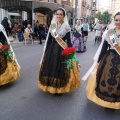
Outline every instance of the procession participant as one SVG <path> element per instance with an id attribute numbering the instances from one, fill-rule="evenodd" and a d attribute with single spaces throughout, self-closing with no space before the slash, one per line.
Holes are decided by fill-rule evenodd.
<path id="1" fill-rule="evenodd" d="M 80 77 L 77 64 L 78 63 L 74 54 L 75 54 L 75 49 L 73 48 L 72 47 L 70 35 L 71 30 L 67 20 L 67 18 L 65 10 L 62 8 L 58 8 L 56 11 L 56 16 L 55 14 L 51 23 L 50 30 L 49 30 L 45 45 L 43 56 L 41 60 L 40 67 L 39 76 L 38 87 L 42 89 L 43 91 L 47 92 L 47 91 L 53 94 L 57 94 L 56 93 L 59 95 L 62 93 L 66 93 L 71 91 L 80 86 Z"/>
<path id="2" fill-rule="evenodd" d="M 84 50 L 84 45 L 82 37 L 81 26 L 81 22 L 82 21 L 78 20 L 76 22 L 75 30 L 73 31 L 72 40 L 72 44 L 74 48 L 75 48 L 77 52 L 83 52 Z"/>
<path id="3" fill-rule="evenodd" d="M 102 30 L 102 25 L 100 21 L 99 20 L 95 27 L 95 31 L 96 29 L 95 34 L 95 43 L 98 42 L 96 43 L 101 42 Z"/>
<path id="4" fill-rule="evenodd" d="M 95 61 L 99 62 L 98 63 L 93 70 L 90 75 L 89 78 L 86 90 L 87 96 L 87 98 L 99 105 L 107 108 L 118 109 L 120 109 L 120 12 L 119 12 L 115 15 L 114 20 L 114 27 L 111 27 L 109 25 L 109 30 L 106 30 L 105 34 L 103 36 L 103 40 L 101 52 L 100 53 L 98 58 L 97 55 L 99 53 L 100 49 L 98 51 L 95 57 Z M 111 25 L 112 26 L 112 22 Z M 94 64 L 95 66 L 95 63 Z"/>
<path id="5" fill-rule="evenodd" d="M 20 76 L 20 72 L 18 71 L 20 71 L 20 67 L 18 63 L 13 50 L 10 44 L 9 40 L 5 31 L 4 27 L 0 24 L 0 86 L 3 85 L 4 85 L 11 82 L 15 80 Z"/>

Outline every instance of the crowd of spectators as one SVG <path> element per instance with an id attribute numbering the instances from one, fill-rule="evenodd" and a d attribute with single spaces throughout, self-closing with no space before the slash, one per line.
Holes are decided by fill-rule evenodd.
<path id="1" fill-rule="evenodd" d="M 42 44 L 42 40 L 45 40 L 48 32 L 48 26 L 44 24 L 40 24 L 39 21 L 37 21 L 34 23 L 34 27 L 32 26 L 28 20 L 23 20 L 20 24 L 15 18 L 14 20 L 11 24 L 11 21 L 6 17 L 5 16 L 1 23 L 4 27 L 7 34 L 9 36 L 17 37 L 19 41 L 20 42 L 24 41 L 24 33 L 28 33 L 30 38 L 31 37 L 33 38 L 31 39 L 36 39 L 40 41 L 39 44 Z"/>

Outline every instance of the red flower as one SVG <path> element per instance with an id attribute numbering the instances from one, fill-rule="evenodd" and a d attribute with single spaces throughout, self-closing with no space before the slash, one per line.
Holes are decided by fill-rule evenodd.
<path id="1" fill-rule="evenodd" d="M 2 46 L 1 50 L 2 48 L 2 52 L 6 51 L 7 49 L 8 51 L 9 46 L 7 44 L 3 46 Z"/>
<path id="2" fill-rule="evenodd" d="M 86 34 L 82 34 L 82 37 L 86 36 L 84 35 Z"/>
<path id="3" fill-rule="evenodd" d="M 67 56 L 71 54 L 75 53 L 75 48 L 71 47 L 67 47 L 69 48 L 64 49 L 61 54 L 64 56 Z"/>

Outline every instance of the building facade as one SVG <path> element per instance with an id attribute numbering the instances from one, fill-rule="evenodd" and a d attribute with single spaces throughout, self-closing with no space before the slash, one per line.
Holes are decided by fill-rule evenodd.
<path id="1" fill-rule="evenodd" d="M 109 8 L 109 11 L 112 15 L 113 16 L 118 12 L 120 12 L 120 0 L 111 0 Z"/>
<path id="2" fill-rule="evenodd" d="M 93 0 L 78 0 L 78 4 L 77 9 L 78 13 L 77 11 L 77 17 L 78 19 L 82 19 L 87 18 L 90 23 L 93 9 Z"/>
<path id="3" fill-rule="evenodd" d="M 78 0 L 77 13 L 77 18 L 79 19 L 83 19 L 81 18 L 86 17 L 87 10 L 86 9 L 86 0 Z"/>
<path id="4" fill-rule="evenodd" d="M 93 8 L 93 0 L 86 0 L 86 12 L 87 10 L 86 15 L 86 19 L 87 17 L 88 21 L 91 21 L 92 17 L 92 13 L 93 9 L 92 6 Z"/>
<path id="5" fill-rule="evenodd" d="M 12 2 L 7 0 L 0 0 L 0 13 L 1 11 L 0 21 L 1 23 L 1 21 L 4 17 L 8 17 L 11 21 L 14 19 L 18 19 L 20 23 L 23 20 L 29 20 L 31 24 L 32 22 L 33 24 L 34 19 L 36 21 L 38 20 L 40 24 L 50 24 L 52 17 L 53 14 L 55 10 L 59 7 L 64 7 L 67 13 L 69 20 L 69 22 L 73 14 L 73 6 L 74 0 L 12 0 Z"/>

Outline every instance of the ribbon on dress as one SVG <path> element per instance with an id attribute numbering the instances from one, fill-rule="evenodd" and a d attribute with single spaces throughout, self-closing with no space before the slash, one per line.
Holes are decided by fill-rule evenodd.
<path id="1" fill-rule="evenodd" d="M 3 33 L 6 38 L 7 42 L 10 46 L 9 45 L 10 49 L 10 50 L 12 54 L 14 60 L 17 65 L 19 70 L 21 69 L 21 68 L 17 60 L 14 52 L 10 44 L 10 42 L 4 28 L 0 23 L 0 31 L 3 32 Z M 13 61 L 13 63 L 14 63 L 14 62 Z"/>
<path id="2" fill-rule="evenodd" d="M 58 35 L 56 29 L 56 25 L 54 24 L 51 25 L 51 30 L 54 35 L 54 37 L 58 44 L 64 49 L 68 48 L 68 44 L 67 46 L 66 42 L 63 41 Z M 73 62 L 73 60 L 76 61 L 77 65 L 79 62 L 77 59 L 75 53 L 72 58 L 68 59 L 64 62 L 62 63 L 66 63 L 68 71 L 69 69 L 74 67 L 73 64 L 72 60 Z"/>
<path id="3" fill-rule="evenodd" d="M 60 46 L 64 49 L 68 47 L 66 43 L 58 36 L 56 29 L 56 25 L 54 24 L 53 24 L 51 26 L 51 31 L 53 32 L 55 40 L 57 41 Z"/>
<path id="4" fill-rule="evenodd" d="M 113 29 L 111 29 L 108 34 L 110 43 L 111 43 L 115 51 L 120 55 L 120 47 L 119 47 L 115 37 L 115 30 Z"/>

